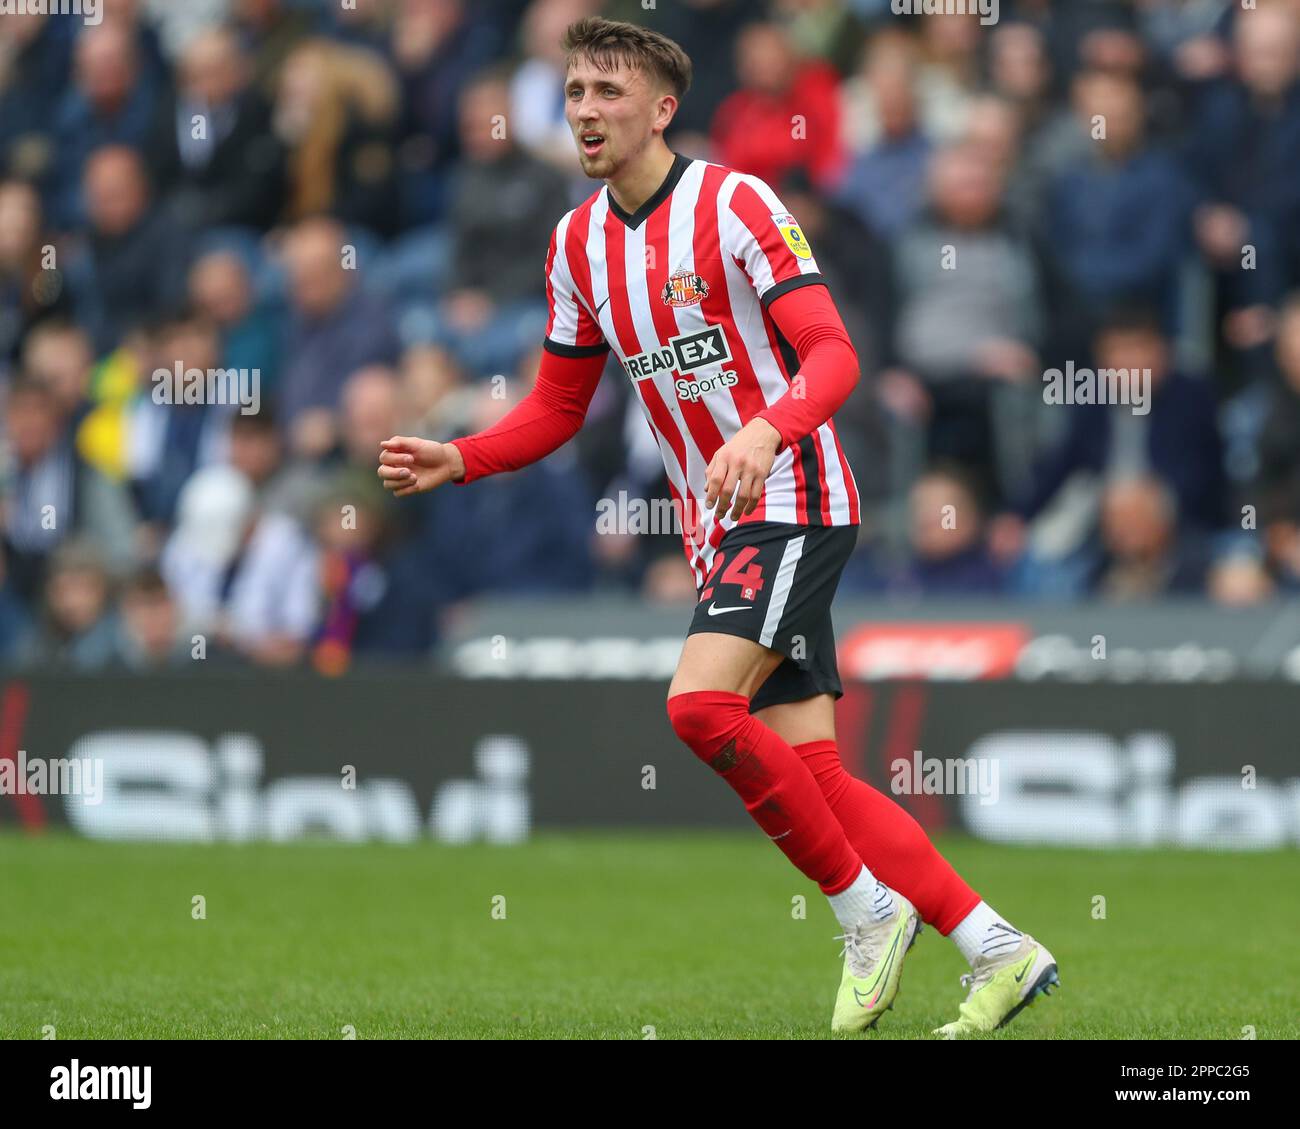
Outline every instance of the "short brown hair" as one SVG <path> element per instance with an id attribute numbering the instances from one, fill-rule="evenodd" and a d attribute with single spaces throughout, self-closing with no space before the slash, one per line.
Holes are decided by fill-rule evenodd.
<path id="1" fill-rule="evenodd" d="M 599 17 L 589 17 L 576 21 L 567 28 L 561 43 L 570 64 L 577 58 L 587 58 L 602 70 L 612 69 L 621 64 L 648 73 L 668 86 L 679 100 L 691 86 L 692 63 L 682 48 L 667 36 L 631 23 L 610 20 Z"/>

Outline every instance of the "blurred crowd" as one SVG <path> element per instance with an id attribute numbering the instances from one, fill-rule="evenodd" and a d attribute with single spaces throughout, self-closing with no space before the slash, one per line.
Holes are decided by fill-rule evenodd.
<path id="1" fill-rule="evenodd" d="M 659 451 L 613 361 L 578 440 L 527 471 L 396 503 L 377 486 L 377 443 L 395 433 L 450 439 L 498 420 L 531 386 L 546 318 L 543 265 L 553 223 L 597 187 L 581 176 L 563 114 L 562 29 L 586 13 L 635 20 L 672 36 L 693 58 L 696 78 L 668 137 L 673 149 L 763 176 L 800 221 L 862 358 L 863 380 L 836 419 L 864 497 L 862 536 L 841 588 L 851 594 L 1125 600 L 1188 596 L 1239 606 L 1284 597 L 1300 586 L 1300 0 L 1279 0 L 1002 0 L 993 25 L 965 15 L 899 16 L 879 0 L 400 0 L 104 0 L 100 25 L 69 16 L 0 15 L 0 527 L 0 662 L 150 669 L 204 658 L 340 672 L 357 659 L 427 656 L 469 600 L 485 595 L 623 592 L 658 602 L 695 596 L 677 535 L 596 535 L 598 499 L 668 497 Z M 1047 402 L 1042 374 L 1068 365 L 1150 372 L 1149 410 Z M 259 410 L 156 396 L 156 370 L 256 370 Z"/>

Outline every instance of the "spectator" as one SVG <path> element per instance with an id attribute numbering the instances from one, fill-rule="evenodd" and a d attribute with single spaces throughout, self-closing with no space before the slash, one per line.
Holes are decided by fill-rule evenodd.
<path id="1" fill-rule="evenodd" d="M 1080 164 L 1092 158 L 1097 144 L 1090 137 L 1091 122 L 1085 122 L 1053 98 L 1055 79 L 1043 29 L 1025 21 L 1003 21 L 990 33 L 990 85 L 996 98 L 1016 109 L 1021 154 L 1010 179 L 1011 201 L 1023 215 L 1034 220 L 1034 234 L 1039 234 L 1038 222 L 1048 186 L 1068 167 Z"/>
<path id="2" fill-rule="evenodd" d="M 86 161 L 85 172 L 88 230 L 71 257 L 69 269 L 77 321 L 88 329 L 98 352 L 112 351 L 130 331 L 168 310 L 183 291 L 186 251 L 183 236 L 166 210 L 154 207 L 142 160 L 137 150 L 115 146 L 98 150 Z"/>
<path id="3" fill-rule="evenodd" d="M 116 572 L 128 566 L 134 555 L 133 527 L 134 515 L 125 492 L 84 461 L 74 449 L 70 431 L 53 393 L 43 385 L 27 378 L 11 385 L 6 399 L 4 432 L 8 465 L 3 480 L 3 533 L 9 573 L 15 591 L 27 602 L 33 601 L 44 582 L 49 556 L 73 533 L 84 534 L 89 542 L 100 547 L 107 564 Z"/>
<path id="4" fill-rule="evenodd" d="M 208 634 L 218 627 L 223 604 L 226 573 L 238 553 L 254 510 L 253 485 L 232 467 L 209 467 L 191 476 L 181 488 L 174 526 L 160 554 L 160 571 L 180 610 L 185 630 Z"/>
<path id="5" fill-rule="evenodd" d="M 875 551 L 858 551 L 845 569 L 846 585 L 854 591 L 885 593 L 895 597 L 992 595 L 1003 591 L 1003 572 L 985 544 L 985 512 L 977 481 L 959 464 L 939 462 L 915 480 L 908 495 L 908 550 L 906 560 L 892 566 Z"/>
<path id="6" fill-rule="evenodd" d="M 257 511 L 252 484 L 231 467 L 210 466 L 193 475 L 182 490 L 176 529 L 163 552 L 161 570 L 193 630 L 210 635 L 216 647 L 229 650 L 260 666 L 289 666 L 301 661 L 317 618 L 315 575 L 318 564 L 315 551 L 292 516 Z"/>
<path id="7" fill-rule="evenodd" d="M 72 413 L 77 451 L 98 471 L 117 483 L 129 478 L 133 464 L 130 440 L 131 416 L 142 394 L 152 386 L 151 376 L 158 366 L 158 337 L 166 326 L 162 317 L 129 331 L 120 346 L 93 364 L 89 376 L 85 403 Z"/>
<path id="8" fill-rule="evenodd" d="M 888 27 L 871 36 L 861 51 L 856 72 L 847 78 L 841 88 L 843 135 L 845 143 L 852 152 L 860 154 L 880 145 L 885 138 L 884 109 L 878 100 L 882 93 L 896 99 L 899 80 L 905 76 L 912 111 L 920 134 L 939 144 L 948 144 L 958 139 L 964 127 L 966 111 L 965 98 L 943 71 L 930 66 L 923 60 L 921 45 L 914 35 L 897 27 Z"/>
<path id="9" fill-rule="evenodd" d="M 320 616 L 312 581 L 319 567 L 318 556 L 311 542 L 294 519 L 284 514 L 264 513 L 257 516 L 226 576 L 227 599 L 218 640 L 257 665 L 278 667 L 297 664 L 305 657 L 310 638 Z"/>
<path id="10" fill-rule="evenodd" d="M 1273 598 L 1276 592 L 1276 585 L 1258 552 L 1235 551 L 1214 562 L 1207 577 L 1207 591 L 1213 602 L 1230 607 L 1242 607 L 1255 605 Z"/>
<path id="11" fill-rule="evenodd" d="M 471 82 L 462 94 L 460 131 L 463 159 L 457 173 L 449 218 L 454 238 L 451 275 L 455 286 L 441 301 L 434 343 L 447 349 L 473 377 L 513 370 L 522 355 L 545 335 L 547 315 L 543 273 L 551 232 L 567 208 L 567 185 L 563 175 L 518 147 L 504 124 L 508 119 L 508 86 L 502 74 L 492 72 Z"/>
<path id="12" fill-rule="evenodd" d="M 1164 595 L 1197 595 L 1205 592 L 1208 564 L 1204 539 L 1194 532 L 1180 532 L 1175 495 L 1157 477 L 1121 477 L 1107 486 L 1101 501 L 1100 545 L 1091 570 L 1091 590 L 1103 599 L 1121 601 L 1148 599 Z"/>
<path id="13" fill-rule="evenodd" d="M 94 359 L 89 338 L 79 327 L 70 321 L 58 317 L 43 320 L 25 335 L 21 364 L 22 373 L 50 390 L 59 412 L 68 422 L 69 428 L 77 428 L 90 406 L 88 400 L 91 372 Z"/>
<path id="14" fill-rule="evenodd" d="M 245 477 L 254 489 L 256 506 L 263 512 L 286 513 L 304 526 L 308 524 L 322 488 L 322 471 L 312 463 L 288 460 L 285 444 L 273 408 L 265 407 L 256 414 L 236 414 L 231 421 L 227 454 L 228 464 Z"/>
<path id="15" fill-rule="evenodd" d="M 160 670 L 179 666 L 191 661 L 190 641 L 180 634 L 179 610 L 161 575 L 155 567 L 147 567 L 134 574 L 123 587 L 121 598 L 116 653 L 117 659 L 131 669 L 140 672 Z"/>
<path id="16" fill-rule="evenodd" d="M 1222 447 L 1214 398 L 1208 382 L 1172 371 L 1168 344 L 1153 313 L 1136 309 L 1110 317 L 1095 346 L 1099 381 L 1103 372 L 1125 370 L 1129 376 L 1126 403 L 1085 403 L 1059 406 L 1069 414 L 1063 439 L 1038 459 L 1028 485 L 1015 502 L 1015 510 L 994 534 L 1004 556 L 1021 546 L 1022 523 L 1041 516 L 1053 502 L 1054 532 L 1048 555 L 1062 556 L 1082 542 L 1095 518 L 1099 480 L 1152 476 L 1166 484 L 1184 527 L 1205 536 L 1221 528 L 1224 519 L 1225 487 Z M 1145 399 L 1146 412 L 1129 406 L 1138 397 Z"/>
<path id="17" fill-rule="evenodd" d="M 212 28 L 200 32 L 184 49 L 176 97 L 163 104 L 152 127 L 151 148 L 155 179 L 161 192 L 178 198 L 176 205 L 187 224 L 196 229 L 243 224 L 266 231 L 277 218 L 281 206 L 285 159 L 284 147 L 271 128 L 270 106 L 252 84 L 248 62 L 232 29 Z"/>
<path id="18" fill-rule="evenodd" d="M 463 377 L 454 359 L 446 350 L 433 346 L 416 345 L 404 350 L 400 366 L 404 418 L 409 419 L 408 428 L 415 432 L 436 436 L 453 437 L 447 423 L 448 413 L 455 414 L 457 398 L 466 389 Z"/>
<path id="19" fill-rule="evenodd" d="M 876 56 L 865 76 L 878 124 L 876 136 L 853 160 L 837 192 L 838 198 L 854 210 L 862 223 L 882 236 L 893 238 L 910 223 L 923 203 L 925 178 L 932 147 L 919 122 L 914 87 L 914 70 L 906 59 L 892 54 Z"/>
<path id="20" fill-rule="evenodd" d="M 963 140 L 984 153 L 996 169 L 1005 186 L 1003 199 L 1009 223 L 1032 238 L 1038 235 L 1042 228 L 1042 186 L 1035 184 L 1033 171 L 1029 168 L 1023 148 L 1021 115 L 1013 103 L 994 95 L 986 95 L 972 100 Z"/>
<path id="21" fill-rule="evenodd" d="M 660 7 L 654 26 L 680 45 L 692 61 L 692 79 L 689 94 L 674 117 L 668 136 L 673 149 L 695 156 L 708 157 L 708 136 L 720 106 L 737 87 L 735 43 L 745 24 L 753 18 L 753 5 L 746 0 L 681 0 L 673 4 Z M 623 18 L 638 20 L 638 13 L 631 12 Z M 640 7 L 633 0 L 629 7 Z"/>
<path id="22" fill-rule="evenodd" d="M 1001 22 L 991 33 L 989 39 L 989 84 L 993 93 L 1012 102 L 1020 111 L 1027 126 L 1031 127 L 1051 112 L 1053 74 L 1041 29 L 1030 22 L 1013 20 Z"/>
<path id="23" fill-rule="evenodd" d="M 336 415 L 343 383 L 352 372 L 370 363 L 394 364 L 400 349 L 386 309 L 361 289 L 353 272 L 344 262 L 347 237 L 342 227 L 330 219 L 305 220 L 290 232 L 284 247 L 293 312 L 287 329 L 279 404 L 294 454 L 320 459 L 334 447 L 338 433 Z"/>
<path id="24" fill-rule="evenodd" d="M 361 369 L 347 380 L 342 393 L 341 432 L 341 445 L 344 458 L 351 468 L 368 471 L 372 469 L 380 443 L 400 431 L 400 382 L 395 372 L 387 367 L 376 365 Z"/>
<path id="25" fill-rule="evenodd" d="M 1300 20 L 1293 6 L 1273 4 L 1237 14 L 1234 37 L 1235 79 L 1204 84 L 1202 95 L 1193 104 L 1196 125 L 1188 149 L 1188 162 L 1196 184 L 1195 236 L 1216 280 L 1216 320 L 1222 319 L 1224 335 L 1219 353 L 1231 357 L 1241 350 L 1248 364 L 1251 350 L 1267 341 L 1268 307 L 1300 282 L 1300 66 Z M 1254 250 L 1250 269 L 1243 269 L 1248 247 Z"/>
<path id="26" fill-rule="evenodd" d="M 426 572 L 439 604 L 452 605 L 486 592 L 524 594 L 578 592 L 588 589 L 593 581 L 590 544 L 594 526 L 594 499 L 584 477 L 570 459 L 554 456 L 523 470 L 479 483 L 480 490 L 452 489 L 432 494 L 431 521 L 424 531 L 429 564 Z M 508 387 L 509 395 L 498 398 L 493 388 L 483 387 L 476 394 L 470 431 L 489 427 L 508 411 L 519 393 Z M 464 552 L 465 545 L 477 546 L 473 553 Z"/>
<path id="27" fill-rule="evenodd" d="M 903 593 L 921 595 L 984 595 L 1000 592 L 1003 580 L 1000 570 L 985 545 L 985 517 L 977 485 L 960 467 L 939 465 L 920 477 L 909 492 L 910 558 L 894 588 Z"/>
<path id="28" fill-rule="evenodd" d="M 146 527 L 151 545 L 160 546 L 165 528 L 172 522 L 181 488 L 197 468 L 220 459 L 225 449 L 230 418 L 239 411 L 238 406 L 208 403 L 205 395 L 199 403 L 155 394 L 158 389 L 169 387 L 155 378 L 161 371 L 171 380 L 176 372 L 209 374 L 218 368 L 218 343 L 214 325 L 193 310 L 185 309 L 162 324 L 155 338 L 156 347 L 149 379 L 131 405 L 123 441 L 127 444 L 128 478 L 138 512 Z"/>
<path id="29" fill-rule="evenodd" d="M 289 0 L 231 0 L 232 24 L 250 61 L 253 87 L 269 100 L 275 97 L 279 84 L 280 73 L 286 59 L 296 46 L 310 35 L 316 18 L 309 9 L 297 7 Z"/>
<path id="30" fill-rule="evenodd" d="M 981 78 L 980 53 L 983 24 L 967 15 L 941 11 L 918 22 L 921 42 L 920 84 L 922 101 L 928 108 L 926 119 L 931 125 L 931 134 L 941 145 L 954 141 L 964 132 L 970 99 L 975 95 Z"/>
<path id="31" fill-rule="evenodd" d="M 170 79 L 171 60 L 165 50 L 160 30 L 163 26 L 152 11 L 145 13 L 144 8 L 159 5 L 167 0 L 116 0 L 116 2 L 102 4 L 102 23 L 120 28 L 129 37 L 141 74 L 141 79 L 155 101 L 164 95 Z M 181 17 L 188 16 L 192 28 L 197 28 L 196 14 L 200 12 L 205 4 L 212 4 L 215 0 L 192 0 Z M 207 15 L 205 23 L 215 22 L 221 14 L 214 10 Z M 174 48 L 179 41 L 173 39 L 168 45 Z"/>
<path id="32" fill-rule="evenodd" d="M 36 183 L 46 183 L 52 172 L 57 153 L 52 110 L 66 94 L 71 73 L 75 22 L 35 11 L 33 5 L 27 10 L 11 11 L 0 23 L 0 178 L 12 176 Z"/>
<path id="33" fill-rule="evenodd" d="M 494 58 L 498 49 L 499 24 L 481 11 L 476 12 L 462 0 L 427 0 L 399 5 L 393 27 L 389 54 L 396 64 L 402 110 L 399 131 L 403 172 L 402 216 L 410 225 L 434 222 L 443 219 L 449 180 L 459 156 L 459 99 L 464 86 L 476 72 Z"/>
<path id="34" fill-rule="evenodd" d="M 278 395 L 282 345 L 279 316 L 265 304 L 257 302 L 248 266 L 238 253 L 227 250 L 214 250 L 199 257 L 191 268 L 188 281 L 189 297 L 193 306 L 215 326 L 220 336 L 220 367 L 257 371 L 260 376 L 263 401 L 269 403 Z"/>
<path id="35" fill-rule="evenodd" d="M 354 656 L 382 657 L 427 656 L 435 640 L 435 607 L 426 573 L 427 563 L 415 545 L 397 543 L 390 519 L 390 500 L 376 484 L 371 473 L 358 468 L 341 475 L 316 512 L 315 530 L 319 553 L 319 578 L 322 612 L 311 654 L 313 666 L 324 674 L 336 675 L 347 669 Z"/>
<path id="36" fill-rule="evenodd" d="M 818 187 L 829 188 L 843 173 L 843 149 L 840 135 L 839 80 L 833 69 L 825 63 L 801 60 L 780 25 L 762 22 L 743 28 L 735 46 L 740 88 L 721 104 L 714 119 L 711 132 L 719 163 L 776 184 L 795 168 L 803 168 Z"/>
<path id="37" fill-rule="evenodd" d="M 999 486 L 997 443 L 992 412 L 993 393 L 998 384 L 1024 382 L 1038 370 L 1037 349 L 1042 322 L 1036 265 L 1028 241 L 1008 221 L 1001 208 L 1003 184 L 994 162 L 966 143 L 940 150 L 930 169 L 930 209 L 910 226 L 895 247 L 894 275 L 898 306 L 894 343 L 895 368 L 881 375 L 882 395 L 895 412 L 923 424 L 930 458 L 962 461 L 979 476 L 984 490 L 994 492 Z"/>
<path id="38" fill-rule="evenodd" d="M 1063 356 L 1079 356 L 1109 307 L 1126 302 L 1156 308 L 1167 328 L 1172 328 L 1178 266 L 1189 244 L 1189 191 L 1174 160 L 1145 142 L 1141 91 L 1132 79 L 1091 71 L 1076 82 L 1077 111 L 1088 120 L 1104 122 L 1104 135 L 1097 139 L 1093 155 L 1067 168 L 1050 187 L 1047 202 L 1047 241 L 1056 275 L 1064 287 L 1057 303 L 1060 316 L 1068 325 L 1060 331 Z"/>
<path id="39" fill-rule="evenodd" d="M 111 606 L 111 584 L 109 574 L 98 552 L 88 543 L 70 541 L 59 548 L 53 556 L 45 596 L 43 617 L 25 658 L 33 665 L 66 665 L 81 671 L 100 670 L 112 661 L 117 625 Z"/>
<path id="40" fill-rule="evenodd" d="M 1221 3 L 1187 5 L 1171 3 L 1143 5 L 1139 12 L 1144 37 L 1156 55 L 1180 78 L 1188 83 L 1200 83 L 1219 78 L 1226 74 L 1232 62 L 1231 51 L 1222 34 L 1233 13 L 1230 5 Z"/>
<path id="41" fill-rule="evenodd" d="M 87 215 L 90 206 L 77 197 L 79 189 L 91 191 L 91 182 L 82 176 L 91 154 L 100 149 L 126 147 L 141 151 L 147 145 L 153 120 L 156 89 L 144 78 L 132 29 L 123 21 L 108 21 L 84 30 L 76 41 L 75 86 L 67 92 L 56 116 L 57 176 L 50 184 L 56 203 L 54 217 L 56 224 L 66 227 L 79 223 Z"/>
<path id="42" fill-rule="evenodd" d="M 328 212 L 344 223 L 361 225 L 385 235 L 393 233 L 398 214 L 395 141 L 398 99 L 393 77 L 380 58 L 365 50 L 323 40 L 311 40 L 294 49 L 282 68 L 274 113 L 275 129 L 280 142 L 288 149 L 288 180 L 286 217 L 293 222 Z"/>
<path id="43" fill-rule="evenodd" d="M 21 341 L 41 320 L 68 311 L 69 303 L 62 276 L 44 239 L 41 206 L 36 190 L 30 185 L 19 181 L 0 182 L 0 363 L 16 359 Z"/>

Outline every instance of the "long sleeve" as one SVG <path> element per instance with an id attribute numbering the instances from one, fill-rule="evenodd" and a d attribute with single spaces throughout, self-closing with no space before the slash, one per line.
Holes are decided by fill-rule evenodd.
<path id="1" fill-rule="evenodd" d="M 581 428 L 603 370 L 607 354 L 574 357 L 559 355 L 547 349 L 543 351 L 536 384 L 524 399 L 492 427 L 474 435 L 453 440 L 465 463 L 465 476 L 456 483 L 462 485 L 489 475 L 517 470 L 549 455 L 573 437 Z"/>
<path id="2" fill-rule="evenodd" d="M 790 389 L 775 404 L 755 414 L 774 426 L 781 434 L 780 450 L 796 443 L 824 423 L 843 405 L 858 382 L 859 374 L 858 358 L 827 288 L 822 285 L 807 285 L 785 292 L 771 302 L 768 311 L 780 333 L 793 345 L 799 361 L 799 369 Z"/>

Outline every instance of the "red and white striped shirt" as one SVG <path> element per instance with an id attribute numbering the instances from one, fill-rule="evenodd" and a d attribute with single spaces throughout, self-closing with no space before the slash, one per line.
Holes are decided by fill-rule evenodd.
<path id="1" fill-rule="evenodd" d="M 823 281 L 800 227 L 771 189 L 759 178 L 679 154 L 663 186 L 633 215 L 626 214 L 605 187 L 560 220 L 553 235 L 547 263 L 547 293 L 550 310 L 545 347 L 559 356 L 594 356 L 611 347 L 622 362 L 661 450 L 672 494 L 682 518 L 686 554 L 700 584 L 709 571 L 713 554 L 728 528 L 755 520 L 811 525 L 851 525 L 859 522 L 859 496 L 852 473 L 830 418 L 779 451 L 756 510 L 736 521 L 705 509 L 705 471 L 714 453 L 749 421 L 788 394 L 800 360 L 767 312 L 771 301 L 793 289 Z"/>

